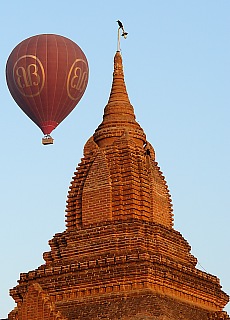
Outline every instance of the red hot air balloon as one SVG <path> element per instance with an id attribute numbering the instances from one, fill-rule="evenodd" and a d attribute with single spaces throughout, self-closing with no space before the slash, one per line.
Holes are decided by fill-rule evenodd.
<path id="1" fill-rule="evenodd" d="M 6 67 L 6 77 L 9 90 L 15 101 L 28 117 L 41 129 L 45 136 L 42 140 L 44 145 L 54 142 L 50 134 L 69 114 L 75 107 L 83 95 L 87 85 L 88 79 L 88 65 L 86 57 L 80 47 L 75 43 L 69 39 L 62 36 L 51 34 L 44 34 L 31 37 L 23 41 L 14 48 L 8 59 Z"/>

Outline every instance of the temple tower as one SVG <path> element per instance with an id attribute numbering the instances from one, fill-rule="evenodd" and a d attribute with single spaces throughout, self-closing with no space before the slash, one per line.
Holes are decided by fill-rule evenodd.
<path id="1" fill-rule="evenodd" d="M 143 130 L 136 121 L 133 107 L 130 103 L 125 84 L 121 53 L 117 51 L 114 58 L 113 82 L 109 99 L 104 111 L 103 121 L 85 144 L 83 157 L 74 174 L 68 194 L 66 213 L 66 230 L 55 235 L 49 243 L 52 250 L 43 254 L 45 263 L 33 271 L 21 274 L 17 286 L 9 292 L 18 305 L 9 315 L 9 320 L 94 320 L 98 319 L 121 320 L 192 320 L 230 319 L 223 309 L 228 301 L 228 296 L 222 291 L 219 279 L 196 268 L 197 259 L 191 254 L 191 247 L 178 231 L 174 230 L 171 199 L 165 179 L 155 159 L 155 153 Z"/>

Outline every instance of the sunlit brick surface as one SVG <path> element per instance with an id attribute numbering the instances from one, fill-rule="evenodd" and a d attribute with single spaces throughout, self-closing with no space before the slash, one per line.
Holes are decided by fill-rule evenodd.
<path id="1" fill-rule="evenodd" d="M 74 174 L 68 194 L 66 213 L 66 230 L 55 235 L 49 242 L 51 250 L 44 255 L 45 264 L 32 271 L 20 275 L 19 284 L 9 292 L 18 306 L 10 313 L 9 320 L 94 320 L 100 319 L 121 320 L 211 320 L 230 319 L 223 309 L 228 301 L 228 296 L 222 291 L 218 278 L 196 269 L 197 260 L 190 252 L 191 248 L 179 232 L 173 229 L 173 220 L 171 199 L 165 179 L 155 159 L 154 149 L 146 139 L 144 131 L 136 121 L 133 108 L 129 100 L 125 85 L 121 54 L 117 52 L 114 59 L 113 83 L 109 100 L 105 108 L 102 122 L 95 131 L 94 135 L 85 143 L 84 155 Z"/>

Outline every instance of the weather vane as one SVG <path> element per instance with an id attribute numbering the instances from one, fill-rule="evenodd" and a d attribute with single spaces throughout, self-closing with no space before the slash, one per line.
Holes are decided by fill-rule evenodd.
<path id="1" fill-rule="evenodd" d="M 122 36 L 126 39 L 128 34 L 125 30 L 121 21 L 119 20 L 117 20 L 118 26 L 118 38 L 117 47 L 117 51 L 120 51 L 120 31 L 122 31 L 121 37 Z"/>

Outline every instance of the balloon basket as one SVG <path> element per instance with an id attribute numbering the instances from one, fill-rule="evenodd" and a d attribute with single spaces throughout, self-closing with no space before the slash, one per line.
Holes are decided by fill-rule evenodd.
<path id="1" fill-rule="evenodd" d="M 44 145 L 48 145 L 53 144 L 54 140 L 50 135 L 47 135 L 43 137 L 42 140 L 42 144 Z"/>

